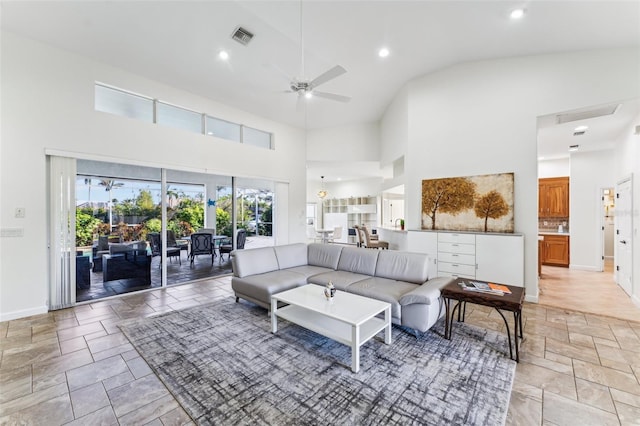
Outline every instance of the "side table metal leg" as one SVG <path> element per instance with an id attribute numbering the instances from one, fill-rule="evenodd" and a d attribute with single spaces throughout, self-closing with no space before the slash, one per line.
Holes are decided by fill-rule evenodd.
<path id="1" fill-rule="evenodd" d="M 449 339 L 449 341 L 451 337 L 450 334 L 449 317 L 450 319 L 450 307 L 451 299 L 446 298 L 444 301 L 445 305 L 445 328 L 444 335 L 445 339 Z"/>
<path id="2" fill-rule="evenodd" d="M 514 338 L 516 357 L 516 362 L 519 362 L 519 355 L 518 334 L 522 336 L 522 330 L 518 333 L 518 330 L 521 326 L 521 313 L 517 312 L 514 311 Z"/>
<path id="3" fill-rule="evenodd" d="M 509 326 L 505 316 L 504 315 L 498 308 L 495 308 L 496 310 L 500 315 L 504 321 L 506 328 L 506 332 L 508 339 L 509 348 L 510 358 L 513 359 L 513 353 Z M 514 324 L 514 329 L 515 327 L 514 333 L 517 333 L 517 324 L 518 323 Z M 517 341 L 516 344 L 517 346 Z"/>

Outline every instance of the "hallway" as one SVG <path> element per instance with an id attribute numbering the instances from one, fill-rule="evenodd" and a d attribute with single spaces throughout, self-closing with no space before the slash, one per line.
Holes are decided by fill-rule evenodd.
<path id="1" fill-rule="evenodd" d="M 562 267 L 542 266 L 542 275 L 539 282 L 540 293 L 539 298 L 539 303 L 548 306 L 573 310 L 640 322 L 640 308 L 634 305 L 630 298 L 614 281 L 613 268 L 613 260 L 606 260 L 604 272 L 597 272 L 574 270 Z"/>

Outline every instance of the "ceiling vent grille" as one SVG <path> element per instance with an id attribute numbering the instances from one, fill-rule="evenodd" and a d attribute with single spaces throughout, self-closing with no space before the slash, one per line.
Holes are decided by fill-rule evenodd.
<path id="1" fill-rule="evenodd" d="M 573 133 L 573 136 L 581 136 L 585 134 L 585 131 L 577 131 Z"/>
<path id="2" fill-rule="evenodd" d="M 253 34 L 247 30 L 239 26 L 233 31 L 232 35 L 232 39 L 240 43 L 241 44 L 246 46 L 251 41 L 254 36 L 254 34 Z"/>
<path id="3" fill-rule="evenodd" d="M 578 111 L 559 114 L 556 115 L 556 123 L 561 124 L 575 121 L 588 119 L 610 115 L 614 114 L 620 106 L 620 104 L 614 104 L 599 107 L 587 110 Z"/>

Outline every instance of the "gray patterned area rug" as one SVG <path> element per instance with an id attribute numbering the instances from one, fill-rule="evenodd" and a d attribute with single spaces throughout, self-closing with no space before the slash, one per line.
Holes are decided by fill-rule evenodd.
<path id="1" fill-rule="evenodd" d="M 280 320 L 278 334 L 270 333 L 270 321 L 264 309 L 230 299 L 135 321 L 120 326 L 124 333 L 196 423 L 206 425 L 396 425 L 419 424 L 504 425 L 516 364 L 504 355 L 508 351 L 505 335 L 465 324 L 455 324 L 451 342 L 431 330 L 418 337 L 393 326 L 393 343 L 388 346 L 378 337 L 362 345 L 360 371 L 355 375 L 351 370 L 351 348 L 300 327 Z M 431 329 L 442 334 L 442 320 Z"/>

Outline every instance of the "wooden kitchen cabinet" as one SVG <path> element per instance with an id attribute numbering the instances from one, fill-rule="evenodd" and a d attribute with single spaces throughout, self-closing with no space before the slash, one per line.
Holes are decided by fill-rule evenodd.
<path id="1" fill-rule="evenodd" d="M 539 179 L 539 218 L 569 218 L 569 177 L 559 177 L 557 178 L 545 178 Z"/>
<path id="2" fill-rule="evenodd" d="M 542 246 L 542 264 L 546 265 L 568 267 L 570 262 L 569 255 L 570 243 L 569 236 L 565 235 L 544 235 L 544 240 Z"/>

